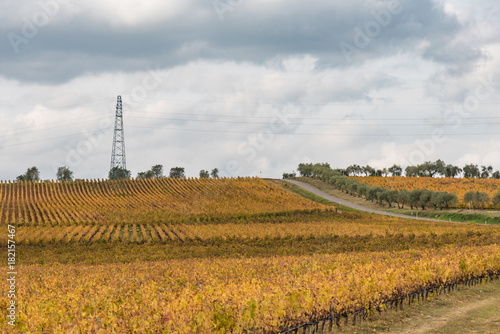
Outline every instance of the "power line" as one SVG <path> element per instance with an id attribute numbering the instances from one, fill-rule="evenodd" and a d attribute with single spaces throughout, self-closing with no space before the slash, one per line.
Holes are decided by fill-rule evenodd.
<path id="1" fill-rule="evenodd" d="M 430 133 L 418 133 L 412 134 L 408 133 L 398 134 L 390 134 L 386 133 L 382 134 L 378 133 L 377 134 L 367 133 L 303 133 L 283 132 L 281 133 L 273 133 L 273 135 L 303 136 L 348 136 L 371 137 L 397 137 L 402 136 L 406 137 L 417 136 L 421 136 L 430 137 L 434 135 Z M 177 128 L 158 127 L 148 126 L 128 126 L 128 128 L 137 128 L 154 129 L 167 130 L 182 131 L 197 132 L 220 133 L 249 134 L 258 134 L 260 131 L 240 131 L 199 129 Z M 67 135 L 59 136 L 31 141 L 0 146 L 0 149 L 36 143 L 58 139 L 78 136 L 82 136 L 82 133 L 76 133 Z M 441 136 L 469 136 L 492 135 L 500 135 L 500 133 L 495 132 L 487 133 L 481 132 L 483 133 L 446 133 Z"/>
<path id="2" fill-rule="evenodd" d="M 95 120 L 91 120 L 85 121 L 78 123 L 73 123 L 67 124 L 51 127 L 33 130 L 21 132 L 19 132 L 11 134 L 4 134 L 0 133 L 0 136 L 9 136 L 16 135 L 25 134 L 43 131 L 55 129 L 59 128 L 66 127 L 74 125 L 79 125 L 85 123 L 92 123 L 101 119 L 97 119 Z"/>
<path id="3" fill-rule="evenodd" d="M 210 117 L 236 118 L 267 119 L 274 119 L 279 116 L 255 116 L 214 114 L 192 113 L 177 113 L 173 112 L 169 113 L 163 112 L 139 111 L 130 111 L 130 113 L 135 113 L 144 112 L 149 113 L 187 116 Z M 394 121 L 398 120 L 405 121 L 426 120 L 430 118 L 370 118 L 360 119 L 340 118 L 318 117 L 291 117 L 295 120 L 312 120 L 353 121 L 357 122 L 364 121 Z M 377 104 L 355 103 L 336 103 L 314 104 L 295 104 L 288 103 L 280 105 L 301 105 L 305 106 L 310 105 L 352 105 L 375 106 L 385 106 L 412 105 L 416 106 L 421 105 L 458 105 L 456 104 L 417 104 L 413 103 L 405 104 Z M 80 117 L 63 121 L 51 122 L 43 124 L 45 126 L 49 125 L 65 123 L 69 121 L 83 119 L 91 117 L 98 117 L 104 115 L 108 115 L 108 113 L 101 113 L 103 114 L 92 115 Z M 157 99 L 159 100 L 193 102 L 212 102 L 216 103 L 223 102 L 228 102 L 223 100 L 194 100 L 172 99 Z M 94 105 L 109 99 L 105 99 L 94 102 L 88 102 L 58 107 L 53 107 L 50 109 L 60 109 L 67 108 L 94 103 Z M 0 132 L 6 135 L 6 132 L 16 132 L 16 131 L 38 127 L 38 126 L 32 126 L 13 129 Z M 258 104 L 271 104 L 278 105 L 278 103 L 268 102 L 250 102 L 239 102 L 237 103 Z M 473 117 L 473 119 L 500 119 L 500 117 Z M 486 105 L 496 105 L 500 104 L 498 101 L 493 103 L 480 103 Z M 460 117 L 447 117 L 447 119 L 465 119 Z M 36 129 L 35 131 L 41 131 L 45 129 Z M 79 124 L 77 122 L 66 125 Z M 484 125 L 491 123 L 477 123 Z M 195 121 L 201 122 L 201 120 L 192 120 Z M 31 131 L 23 132 L 24 133 L 28 133 Z M 52 127 L 49 129 L 56 128 L 57 127 Z M 208 120 L 204 122 L 209 122 Z"/>
<path id="4" fill-rule="evenodd" d="M 432 117 L 418 118 L 369 118 L 359 119 L 347 117 L 342 118 L 322 117 L 295 117 L 291 114 L 288 119 L 292 121 L 327 121 L 342 122 L 342 124 L 312 123 L 305 123 L 287 122 L 286 125 L 318 126 L 325 125 L 336 125 L 344 127 L 352 127 L 375 126 L 388 127 L 443 126 L 457 125 L 452 120 L 489 120 L 494 121 L 500 119 L 500 117 L 490 116 L 472 117 L 466 118 L 458 116 L 445 118 L 452 123 L 402 124 L 398 123 L 354 124 L 346 124 L 346 122 L 355 122 L 353 123 L 372 121 L 382 122 L 391 121 L 398 121 L 407 122 L 432 120 Z M 145 110 L 141 113 L 207 118 L 214 117 L 222 118 L 225 120 L 178 118 L 143 117 L 128 116 L 132 118 L 148 120 L 183 121 L 188 122 L 233 124 L 244 124 L 269 125 L 269 123 L 255 121 L 251 120 L 274 120 L 287 119 L 287 115 L 263 116 L 215 114 L 166 112 L 154 112 Z M 36 129 L 39 125 L 7 130 L 0 132 L 0 136 L 5 136 L 37 132 L 93 122 L 104 119 L 104 115 L 111 120 L 108 113 L 84 116 L 61 121 L 51 122 L 43 124 L 46 128 Z M 413 103 L 403 104 L 391 104 L 341 103 L 309 104 L 287 103 L 282 104 L 256 101 L 252 102 L 230 102 L 223 100 L 193 100 L 171 99 L 159 99 L 169 101 L 199 102 L 214 103 L 234 103 L 307 106 L 330 105 L 335 106 L 350 105 L 378 107 L 383 106 L 404 106 L 411 105 L 415 106 L 436 105 L 458 105 L 457 103 L 449 104 L 442 103 L 438 104 L 417 104 Z M 432 136 L 432 134 L 424 133 L 403 133 L 399 134 L 379 133 L 299 133 L 284 132 L 273 134 L 278 135 L 311 136 L 358 136 L 362 137 L 405 136 Z M 240 131 L 222 130 L 162 127 L 134 125 L 130 128 L 145 128 L 180 131 L 249 134 L 255 134 L 259 131 Z M 34 141 L 1 146 L 3 148 L 34 143 L 75 136 L 83 134 L 75 134 L 41 139 Z M 444 134 L 448 136 L 465 136 L 496 135 L 500 133 L 489 133 L 456 133 Z M 478 123 L 461 123 L 465 126 L 498 125 L 498 122 L 480 122 Z M 93 102 L 88 102 L 51 109 L 60 109 L 89 104 Z M 480 103 L 486 105 L 496 105 L 500 103 Z M 439 119 L 443 115 L 437 115 L 434 119 Z M 129 111 L 134 114 L 142 111 Z M 251 119 L 245 122 L 243 119 Z M 92 103 L 96 104 L 100 101 Z M 19 130 L 27 130 L 22 132 Z"/>
<path id="5" fill-rule="evenodd" d="M 447 125 L 451 126 L 456 124 L 445 123 L 411 124 L 397 124 L 399 123 L 391 124 L 344 124 L 346 123 L 338 124 L 316 123 L 311 124 L 309 123 L 299 123 L 283 122 L 284 124 L 291 125 L 318 126 L 332 125 L 347 126 L 356 126 L 354 127 L 363 126 L 428 126 Z M 139 117 L 129 116 L 129 118 L 139 119 L 144 120 L 156 120 L 175 121 L 198 122 L 214 123 L 237 124 L 250 124 L 265 125 L 269 125 L 269 123 L 262 122 L 240 121 L 231 121 L 209 120 L 182 119 L 176 118 L 167 118 L 145 117 Z M 486 125 L 496 125 L 500 124 L 500 123 L 496 123 L 488 122 L 489 123 L 484 123 L 462 124 L 467 126 Z M 296 120 L 294 117 L 292 120 Z"/>
<path id="6" fill-rule="evenodd" d="M 286 119 L 286 115 L 265 116 L 256 116 L 234 115 L 212 114 L 190 113 L 161 112 L 141 111 L 132 111 L 129 113 L 148 113 L 168 115 L 196 116 L 209 117 L 241 118 L 262 119 L 274 119 L 279 118 L 279 116 Z M 293 117 L 294 120 L 320 120 L 349 121 L 375 121 L 379 120 L 384 121 L 388 121 L 392 120 L 397 121 L 403 121 L 426 120 L 430 117 L 420 118 L 367 118 L 363 119 L 335 118 L 313 117 Z M 500 117 L 495 117 L 474 117 L 470 119 L 500 119 Z M 455 117 L 447 117 L 446 119 L 450 120 L 455 119 L 457 120 L 464 119 L 464 117 L 457 116 Z M 134 117 L 133 115 L 128 117 Z M 139 118 L 145 118 L 144 116 Z"/>
<path id="7" fill-rule="evenodd" d="M 27 129 L 31 129 L 38 126 L 24 127 L 0 132 L 0 136 L 5 136 L 30 133 L 49 130 L 64 127 L 86 123 L 89 123 L 105 119 L 112 119 L 109 117 L 100 117 L 104 115 L 108 115 L 108 113 L 102 113 L 104 114 L 90 115 L 63 121 L 53 122 L 43 124 L 44 126 L 48 125 L 65 123 L 69 121 L 90 118 L 96 118 L 90 120 L 79 122 L 73 122 L 56 126 L 20 132 L 16 131 Z M 141 119 L 146 120 L 150 119 L 170 121 L 204 122 L 211 123 L 240 124 L 249 124 L 265 125 L 270 124 L 262 122 L 240 121 L 203 120 L 175 118 L 140 117 L 134 116 L 129 116 L 129 118 Z M 355 122 L 364 121 L 403 121 L 426 120 L 426 118 L 420 118 L 404 119 L 400 118 L 394 119 L 350 119 L 328 118 L 291 118 L 291 120 L 320 120 L 345 121 L 351 121 Z M 216 117 L 256 118 L 259 119 L 277 119 L 277 117 L 268 117 L 229 115 L 213 115 L 193 114 L 167 113 L 167 114 Z M 419 126 L 456 125 L 448 123 L 430 123 L 426 124 L 383 124 L 383 126 Z M 292 123 L 288 122 L 285 124 L 294 125 L 304 125 L 306 126 L 329 125 L 324 123 L 313 124 L 303 123 Z M 342 123 L 341 126 L 376 126 L 381 124 L 348 124 Z M 499 123 L 488 122 L 488 123 L 461 124 L 464 125 L 470 126 L 483 125 L 495 125 Z M 495 120 L 500 119 L 500 117 L 474 117 L 474 119 L 488 119 Z M 448 118 L 448 120 L 456 119 L 458 120 L 462 118 Z"/>
<path id="8" fill-rule="evenodd" d="M 278 105 L 313 106 L 325 106 L 330 105 L 345 106 L 369 106 L 367 107 L 376 106 L 445 106 L 462 105 L 462 103 L 456 102 L 428 103 L 378 103 L 362 102 L 352 103 L 338 102 L 316 103 L 293 103 L 289 102 L 285 103 L 281 103 L 264 101 L 238 101 L 216 100 L 177 99 L 169 98 L 156 98 L 150 97 L 144 99 L 148 100 L 167 101 L 191 102 L 214 103 L 244 104 L 274 105 Z M 489 103 L 479 103 L 479 105 L 500 105 L 500 102 L 491 102 Z"/>
<path id="9" fill-rule="evenodd" d="M 108 98 L 104 98 L 106 99 L 102 99 L 95 101 L 90 101 L 79 103 L 75 103 L 63 106 L 55 107 L 50 107 L 50 109 L 65 109 L 84 105 L 93 104 L 95 105 L 107 101 L 109 102 L 111 100 Z M 42 101 L 38 103 L 42 105 L 47 103 L 50 102 L 55 101 L 53 100 L 50 100 L 46 101 Z M 13 104 L 11 103 L 2 103 L 1 105 L 7 106 L 8 105 Z"/>
<path id="10" fill-rule="evenodd" d="M 69 121 L 82 119 L 89 118 L 97 118 L 96 119 L 80 122 L 75 122 L 58 126 L 50 127 L 49 128 L 37 129 L 24 132 L 11 134 L 11 135 L 18 134 L 28 133 L 33 132 L 46 130 L 51 129 L 68 126 L 75 125 L 88 122 L 94 122 L 98 120 L 107 119 L 100 116 L 107 115 L 109 115 L 109 113 L 104 113 L 102 114 L 92 115 L 61 121 L 45 123 L 43 125 L 61 124 Z M 10 134 L 8 134 L 4 133 L 7 132 L 15 132 L 21 130 L 27 129 L 31 129 L 40 126 L 38 125 L 36 126 L 32 126 L 14 129 L 9 130 L 0 132 L 0 134 L 5 136 Z"/>
<path id="11" fill-rule="evenodd" d="M 65 138 L 77 136 L 82 136 L 82 133 L 76 133 L 74 134 L 66 135 L 48 138 L 42 139 L 38 139 L 34 141 L 25 142 L 7 145 L 0 146 L 0 150 L 1 149 L 9 147 L 19 146 L 23 145 L 36 143 L 44 141 L 49 141 L 51 140 Z"/>
<path id="12" fill-rule="evenodd" d="M 305 136 L 371 136 L 383 137 L 398 136 L 432 136 L 435 134 L 429 133 L 423 133 L 411 134 L 407 133 L 399 134 L 389 134 L 385 133 L 381 134 L 350 133 L 285 133 L 287 132 L 275 133 L 273 131 L 273 135 L 282 135 Z M 156 129 L 169 130 L 182 131 L 205 132 L 224 133 L 247 134 L 256 134 L 260 131 L 236 131 L 220 130 L 198 129 L 176 128 L 155 127 L 151 126 L 128 126 L 131 128 L 141 128 Z M 496 135 L 500 134 L 500 133 L 460 133 L 442 134 L 442 136 L 464 136 L 487 135 Z"/>

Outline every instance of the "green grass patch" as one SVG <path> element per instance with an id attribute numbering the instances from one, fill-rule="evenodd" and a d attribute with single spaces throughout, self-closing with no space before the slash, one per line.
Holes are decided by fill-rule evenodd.
<path id="1" fill-rule="evenodd" d="M 475 212 L 476 213 L 469 213 L 451 212 L 444 210 L 419 210 L 417 214 L 421 217 L 440 219 L 448 221 L 471 222 L 481 224 L 500 224 L 500 217 L 494 217 L 487 215 Z M 410 211 L 405 210 L 401 213 L 405 214 L 410 215 Z M 413 211 L 413 216 L 415 215 L 415 211 Z"/>
<path id="2" fill-rule="evenodd" d="M 266 181 L 270 182 L 280 187 L 297 195 L 312 201 L 320 203 L 326 205 L 335 207 L 342 211 L 357 212 L 361 212 L 357 210 L 346 206 L 345 206 L 329 201 L 324 198 L 311 193 L 295 185 L 282 180 L 278 180 L 266 179 Z M 299 180 L 302 181 L 304 180 Z"/>

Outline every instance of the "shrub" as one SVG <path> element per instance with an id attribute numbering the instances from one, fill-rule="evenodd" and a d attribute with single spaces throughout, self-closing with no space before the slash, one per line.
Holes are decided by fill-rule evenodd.
<path id="1" fill-rule="evenodd" d="M 477 208 L 484 209 L 484 207 L 490 203 L 490 199 L 487 193 L 476 191 L 477 192 L 472 191 L 471 192 L 467 192 L 464 196 L 464 202 L 472 205 L 475 210 Z"/>

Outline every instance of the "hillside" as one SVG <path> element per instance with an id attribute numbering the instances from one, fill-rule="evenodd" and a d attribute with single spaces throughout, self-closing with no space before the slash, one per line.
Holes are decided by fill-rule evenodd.
<path id="1" fill-rule="evenodd" d="M 329 207 L 300 198 L 257 178 L 183 179 L 159 178 L 161 179 L 142 179 L 110 181 L 106 180 L 77 181 L 60 183 L 50 182 L 0 182 L 0 223 L 23 225 L 46 225 L 97 224 L 152 223 L 174 223 L 194 221 L 210 221 L 219 219 L 238 218 L 255 215 L 275 214 L 307 210 L 324 209 Z"/>
<path id="2" fill-rule="evenodd" d="M 454 193 L 457 195 L 459 202 L 463 202 L 464 194 L 470 191 L 478 191 L 487 193 L 491 198 L 500 191 L 500 179 L 488 179 L 466 178 L 443 178 L 421 177 L 404 177 L 400 176 L 386 177 L 357 177 L 351 176 L 350 178 L 373 186 L 377 186 L 392 190 L 401 190 L 405 189 L 410 191 L 416 189 L 425 189 L 435 191 L 445 191 L 450 193 Z"/>
<path id="3" fill-rule="evenodd" d="M 2 270 L 15 273 L 16 326 L 11 333 L 127 332 L 212 333 L 280 332 L 319 323 L 324 327 L 356 323 L 377 311 L 390 309 L 463 286 L 493 280 L 500 272 L 500 230 L 494 226 L 433 222 L 338 210 L 334 206 L 315 203 L 260 179 L 158 180 L 103 181 L 81 181 L 70 183 L 2 184 L 1 210 L 6 233 L 2 235 L 2 245 L 9 244 L 8 259 Z M 0 298 L 0 306 L 6 309 L 11 301 L 5 293 Z M 3 279 L 0 288 L 6 291 L 12 290 L 13 283 Z M 5 329 L 7 318 L 2 317 L 0 325 Z"/>

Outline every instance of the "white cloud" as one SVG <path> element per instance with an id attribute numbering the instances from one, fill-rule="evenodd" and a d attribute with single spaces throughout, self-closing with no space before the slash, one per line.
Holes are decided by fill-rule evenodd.
<path id="1" fill-rule="evenodd" d="M 121 94 L 124 99 L 127 162 L 134 175 L 158 163 L 164 164 L 167 174 L 170 167 L 184 166 L 189 176 L 197 176 L 200 169 L 219 168 L 224 176 L 228 162 L 239 162 L 242 175 L 280 176 L 295 169 L 299 162 L 328 162 L 334 167 L 345 167 L 353 163 L 381 168 L 408 161 L 410 153 L 420 149 L 417 141 L 428 140 L 433 129 L 440 128 L 450 134 L 447 143 L 436 144 L 431 152 L 422 156 L 426 160 L 440 159 L 459 165 L 472 162 L 500 167 L 497 151 L 498 142 L 481 132 L 496 133 L 495 119 L 480 118 L 499 116 L 499 105 L 482 105 L 456 129 L 443 125 L 443 111 L 460 102 L 485 78 L 498 72 L 500 48 L 497 15 L 487 15 L 487 9 L 497 4 L 487 1 L 481 1 L 476 12 L 464 15 L 469 7 L 466 2 L 453 2 L 453 7 L 430 1 L 404 2 L 405 11 L 394 18 L 388 27 L 348 63 L 338 48 L 339 41 L 351 41 L 354 29 L 373 19 L 369 9 L 380 9 L 383 2 L 363 2 L 367 7 L 359 8 L 360 2 L 313 1 L 306 4 L 299 1 L 244 1 L 220 21 L 210 2 L 104 1 L 68 3 L 59 17 L 21 47 L 20 53 L 0 52 L 0 119 L 1 157 L 0 178 L 13 179 L 31 165 L 38 165 L 44 178 L 54 177 L 56 165 L 70 163 L 78 178 L 106 177 L 111 153 L 112 125 L 116 96 Z M 2 22 L 2 33 L 18 29 L 23 16 L 31 15 L 38 4 L 33 1 L 1 6 L 12 9 L 9 18 Z M 272 118 L 282 114 L 287 123 L 286 131 L 273 128 Z M 498 102 L 499 86 L 486 102 Z"/>
<path id="2" fill-rule="evenodd" d="M 176 1 L 149 0 L 140 2 L 132 0 L 92 0 L 79 3 L 83 15 L 88 15 L 99 21 L 109 23 L 113 26 L 118 27 L 122 26 L 135 27 L 143 25 L 150 25 L 164 20 L 168 20 L 185 15 L 189 15 L 196 10 L 195 2 L 190 0 Z"/>

